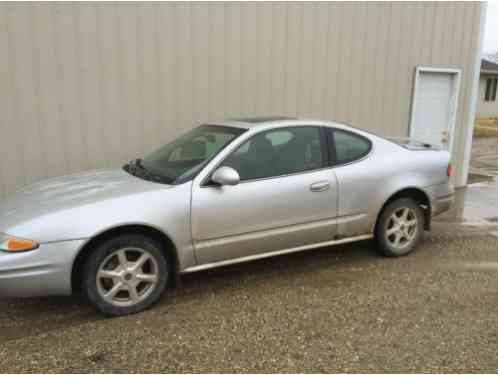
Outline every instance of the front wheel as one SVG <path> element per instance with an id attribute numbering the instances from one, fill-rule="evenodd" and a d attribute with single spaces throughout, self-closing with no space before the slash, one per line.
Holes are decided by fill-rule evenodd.
<path id="1" fill-rule="evenodd" d="M 415 249 L 422 237 L 424 228 L 424 216 L 420 207 L 415 201 L 409 198 L 400 198 L 388 204 L 383 210 L 377 223 L 375 236 L 378 248 L 384 255 L 392 257 L 406 255 Z"/>
<path id="2" fill-rule="evenodd" d="M 166 286 L 168 278 L 168 267 L 167 260 L 161 249 L 161 245 L 148 237 L 130 234 L 117 236 L 99 245 L 91 254 L 85 263 L 83 271 L 83 282 L 82 289 L 90 303 L 100 312 L 111 315 L 123 315 L 135 313 L 146 309 L 158 300 Z"/>

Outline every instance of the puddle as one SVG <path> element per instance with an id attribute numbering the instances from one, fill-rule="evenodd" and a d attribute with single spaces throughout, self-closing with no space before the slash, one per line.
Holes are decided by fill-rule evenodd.
<path id="1" fill-rule="evenodd" d="M 496 177 L 492 177 L 473 174 L 471 179 L 469 175 L 469 184 L 466 188 L 456 189 L 455 194 L 455 202 L 453 208 L 449 211 L 435 218 L 434 222 L 449 223 L 474 227 L 488 230 L 491 235 L 498 236 L 498 182 Z"/>
<path id="2" fill-rule="evenodd" d="M 481 173 L 469 173 L 468 179 L 468 183 L 469 185 L 482 182 L 493 182 L 494 178 L 493 176 Z"/>

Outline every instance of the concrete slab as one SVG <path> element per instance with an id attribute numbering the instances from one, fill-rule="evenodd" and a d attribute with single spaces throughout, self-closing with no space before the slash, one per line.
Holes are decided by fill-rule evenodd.
<path id="1" fill-rule="evenodd" d="M 483 230 L 491 234 L 498 235 L 498 138 L 475 138 L 473 144 L 470 169 L 469 183 L 466 188 L 457 189 L 456 194 L 455 206 L 452 210 L 440 216 L 435 218 L 434 222 L 447 223 L 457 223 Z"/>

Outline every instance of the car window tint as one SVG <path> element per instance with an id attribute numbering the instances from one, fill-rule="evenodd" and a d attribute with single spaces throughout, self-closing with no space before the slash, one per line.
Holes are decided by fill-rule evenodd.
<path id="1" fill-rule="evenodd" d="M 247 153 L 250 147 L 251 142 L 250 140 L 246 142 L 243 145 L 238 148 L 237 149 L 234 153 L 234 155 L 238 155 L 239 156 L 243 154 Z"/>
<path id="2" fill-rule="evenodd" d="M 361 158 L 366 155 L 370 151 L 371 147 L 370 141 L 363 137 L 352 133 L 339 130 L 334 130 L 333 135 L 336 160 L 336 164 L 341 164 L 348 163 Z"/>
<path id="3" fill-rule="evenodd" d="M 287 130 L 280 130 L 282 131 L 277 131 L 266 134 L 266 138 L 271 142 L 273 146 L 276 146 L 284 144 L 289 142 L 294 136 L 292 132 Z"/>
<path id="4" fill-rule="evenodd" d="M 324 157 L 322 148 L 320 131 L 318 127 L 305 126 L 307 127 L 295 127 L 270 131 L 256 135 L 242 145 L 223 162 L 222 166 L 229 166 L 237 170 L 242 181 L 247 180 L 265 178 L 295 173 L 324 167 Z"/>

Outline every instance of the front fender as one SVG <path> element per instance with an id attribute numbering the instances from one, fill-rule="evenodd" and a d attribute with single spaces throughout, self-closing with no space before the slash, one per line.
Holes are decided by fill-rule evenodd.
<path id="1" fill-rule="evenodd" d="M 133 225 L 141 225 L 154 228 L 165 234 L 175 245 L 182 268 L 195 264 L 190 227 L 190 206 L 191 182 L 169 188 L 143 192 L 104 200 L 56 211 L 40 216 L 32 218 L 7 229 L 9 234 L 35 240 L 41 243 L 47 243 L 74 240 L 82 240 L 87 241 L 105 232 L 122 226 Z"/>

